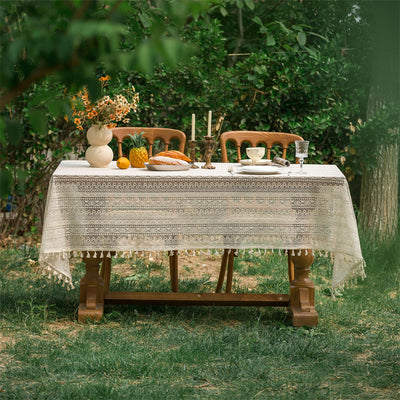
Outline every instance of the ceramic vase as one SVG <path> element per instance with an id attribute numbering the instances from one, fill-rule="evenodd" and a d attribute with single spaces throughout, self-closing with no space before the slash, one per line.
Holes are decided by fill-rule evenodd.
<path id="1" fill-rule="evenodd" d="M 85 157 L 86 159 L 92 167 L 103 168 L 107 167 L 113 159 L 113 153 L 112 149 L 107 145 L 112 139 L 112 131 L 105 126 L 94 125 L 88 129 L 87 134 L 87 139 L 90 145 L 90 147 L 86 150 Z"/>

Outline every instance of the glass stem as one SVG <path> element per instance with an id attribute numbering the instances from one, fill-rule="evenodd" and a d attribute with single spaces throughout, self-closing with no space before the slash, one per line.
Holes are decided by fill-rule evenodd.
<path id="1" fill-rule="evenodd" d="M 303 160 L 303 158 L 300 158 L 300 169 L 304 168 L 303 167 L 304 158 Z"/>

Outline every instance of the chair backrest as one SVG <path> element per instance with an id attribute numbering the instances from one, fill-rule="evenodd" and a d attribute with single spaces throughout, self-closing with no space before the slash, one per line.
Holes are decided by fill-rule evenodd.
<path id="1" fill-rule="evenodd" d="M 252 147 L 256 147 L 263 143 L 266 147 L 266 158 L 270 160 L 271 150 L 274 144 L 280 145 L 282 149 L 281 157 L 285 159 L 288 146 L 298 140 L 304 140 L 301 136 L 294 134 L 278 132 L 247 131 L 246 131 L 230 131 L 222 133 L 220 139 L 222 162 L 229 162 L 227 154 L 226 142 L 231 141 L 235 143 L 237 150 L 237 158 L 239 163 L 241 160 L 241 145 L 244 143 L 249 143 Z"/>
<path id="2" fill-rule="evenodd" d="M 165 150 L 167 151 L 172 139 L 177 139 L 179 142 L 179 151 L 184 152 L 186 140 L 186 136 L 185 133 L 179 130 L 166 128 L 142 127 L 118 127 L 112 129 L 113 137 L 116 138 L 118 145 L 118 157 L 122 157 L 122 143 L 125 138 L 129 138 L 129 134 L 133 136 L 136 132 L 138 134 L 143 132 L 143 136 L 147 141 L 149 145 L 149 156 L 151 157 L 153 154 L 153 145 L 155 141 L 159 139 L 163 141 L 165 146 Z"/>

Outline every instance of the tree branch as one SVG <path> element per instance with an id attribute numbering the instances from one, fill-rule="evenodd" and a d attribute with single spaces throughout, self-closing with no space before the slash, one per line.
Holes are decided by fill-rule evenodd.
<path id="1" fill-rule="evenodd" d="M 72 19 L 75 20 L 81 19 L 85 12 L 89 6 L 92 0 L 85 0 L 81 7 L 78 9 L 76 11 Z"/>
<path id="2" fill-rule="evenodd" d="M 0 111 L 8 104 L 30 87 L 34 83 L 47 76 L 55 73 L 64 69 L 75 67 L 80 63 L 76 58 L 73 62 L 66 64 L 61 64 L 54 66 L 45 66 L 37 70 L 32 73 L 26 78 L 21 81 L 7 92 L 0 97 Z"/>

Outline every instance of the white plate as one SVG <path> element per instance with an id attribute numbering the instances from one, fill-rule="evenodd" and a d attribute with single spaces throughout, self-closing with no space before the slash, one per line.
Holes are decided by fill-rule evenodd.
<path id="1" fill-rule="evenodd" d="M 261 159 L 263 160 L 258 160 L 256 163 L 256 165 L 267 165 L 271 163 L 271 160 L 267 159 Z M 241 164 L 244 166 L 251 166 L 252 164 L 252 160 L 248 159 L 243 159 L 245 160 L 241 160 Z"/>
<path id="2" fill-rule="evenodd" d="M 282 171 L 280 167 L 272 166 L 260 166 L 254 165 L 256 166 L 243 166 L 236 169 L 235 172 L 240 173 L 248 174 L 263 175 L 276 174 Z"/>
<path id="3" fill-rule="evenodd" d="M 153 171 L 181 171 L 188 170 L 191 168 L 191 164 L 179 165 L 166 165 L 168 164 L 162 165 L 157 165 L 153 164 L 145 163 L 146 168 Z"/>

